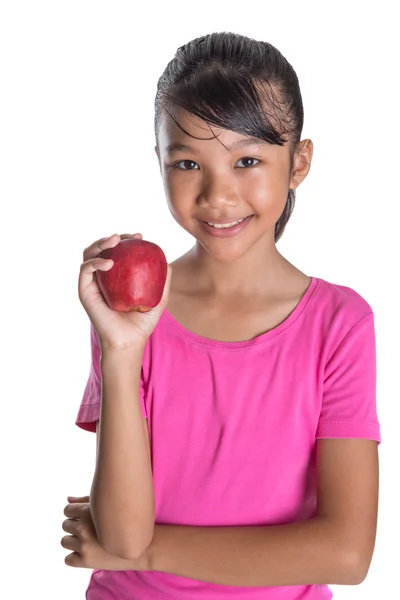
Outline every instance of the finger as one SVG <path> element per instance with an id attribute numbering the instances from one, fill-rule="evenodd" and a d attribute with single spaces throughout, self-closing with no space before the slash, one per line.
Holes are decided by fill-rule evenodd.
<path id="1" fill-rule="evenodd" d="M 88 286 L 92 284 L 93 280 L 93 273 L 99 270 L 104 271 L 108 271 L 114 266 L 114 262 L 110 259 L 104 259 L 99 257 L 97 258 L 88 260 L 82 263 L 80 269 L 80 273 L 78 283 L 78 289 L 80 297 L 83 297 L 85 291 Z"/>
<path id="2" fill-rule="evenodd" d="M 84 508 L 87 504 L 88 503 L 80 503 L 76 502 L 78 503 L 73 503 L 67 504 L 65 508 L 64 509 L 64 515 L 71 518 L 80 518 L 82 517 Z"/>
<path id="3" fill-rule="evenodd" d="M 67 496 L 67 500 L 70 502 L 89 502 L 90 498 L 89 496 L 77 497 L 71 496 Z"/>
<path id="4" fill-rule="evenodd" d="M 63 548 L 77 552 L 81 549 L 81 544 L 79 540 L 76 536 L 72 535 L 66 535 L 68 536 L 64 536 L 61 540 L 61 545 Z"/>
<path id="5" fill-rule="evenodd" d="M 142 234 L 140 233 L 137 233 L 133 234 L 123 234 L 121 235 L 121 239 L 134 238 L 143 238 Z"/>
<path id="6" fill-rule="evenodd" d="M 110 236 L 96 241 L 85 249 L 83 253 L 83 260 L 84 262 L 91 259 L 96 258 L 103 250 L 114 247 L 120 242 L 120 238 L 119 234 L 114 234 Z"/>
<path id="7" fill-rule="evenodd" d="M 65 520 L 64 520 L 62 524 L 62 528 L 65 532 L 73 535 L 77 537 L 78 537 L 77 532 L 78 534 L 77 528 L 78 522 L 79 524 L 79 519 L 74 519 L 70 518 Z"/>
<path id="8" fill-rule="evenodd" d="M 97 257 L 102 251 L 106 249 L 115 247 L 121 240 L 121 239 L 125 239 L 139 236 L 142 237 L 142 234 L 138 233 L 133 234 L 122 234 L 121 237 L 118 233 L 108 237 L 99 239 L 85 249 L 83 253 L 83 262 Z"/>
<path id="9" fill-rule="evenodd" d="M 64 560 L 65 564 L 72 567 L 83 567 L 81 555 L 77 552 L 71 552 L 73 553 L 67 555 Z"/>

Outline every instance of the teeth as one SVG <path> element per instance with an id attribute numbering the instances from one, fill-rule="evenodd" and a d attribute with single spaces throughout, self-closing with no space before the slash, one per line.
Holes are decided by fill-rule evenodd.
<path id="1" fill-rule="evenodd" d="M 229 228 L 234 226 L 244 221 L 246 219 L 244 218 L 230 223 L 224 224 L 215 224 L 208 222 L 206 223 L 213 227 L 218 228 Z"/>

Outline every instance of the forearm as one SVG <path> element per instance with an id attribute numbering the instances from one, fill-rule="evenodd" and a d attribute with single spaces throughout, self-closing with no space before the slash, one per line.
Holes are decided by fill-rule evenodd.
<path id="1" fill-rule="evenodd" d="M 275 526 L 227 527 L 199 527 L 155 525 L 153 540 L 147 551 L 150 570 L 165 572 L 196 580 L 225 585 L 258 587 L 269 586 L 284 586 L 308 584 L 340 584 L 351 585 L 359 582 L 356 562 L 351 552 L 346 551 L 347 545 L 340 535 L 340 530 L 327 520 L 320 518 L 315 518 L 308 521 Z"/>
<path id="2" fill-rule="evenodd" d="M 137 557 L 150 542 L 153 534 L 155 509 L 154 490 L 150 458 L 144 431 L 140 402 L 140 373 L 144 348 L 139 345 L 137 349 L 110 351 L 101 355 L 102 397 L 99 427 L 99 443 L 96 461 L 96 466 L 90 494 L 90 504 L 92 516 L 100 544 L 111 554 L 127 559 Z"/>

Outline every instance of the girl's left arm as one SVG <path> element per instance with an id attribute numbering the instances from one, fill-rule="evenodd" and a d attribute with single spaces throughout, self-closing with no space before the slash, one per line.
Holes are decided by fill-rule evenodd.
<path id="1" fill-rule="evenodd" d="M 306 521 L 272 526 L 227 527 L 198 527 L 155 524 L 154 537 L 144 554 L 144 564 L 151 570 L 169 573 L 188 578 L 217 584 L 237 586 L 284 586 L 310 584 L 356 585 L 363 582 L 368 572 L 374 550 L 377 524 L 379 468 L 377 442 L 365 439 L 317 439 L 317 516 Z"/>

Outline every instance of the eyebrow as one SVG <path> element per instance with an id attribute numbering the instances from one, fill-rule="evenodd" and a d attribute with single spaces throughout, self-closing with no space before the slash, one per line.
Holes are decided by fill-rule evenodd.
<path id="1" fill-rule="evenodd" d="M 231 151 L 247 146 L 258 146 L 260 147 L 268 145 L 268 143 L 258 138 L 252 137 L 245 138 L 247 139 L 240 140 L 229 146 L 227 146 L 228 150 Z M 193 147 L 186 144 L 180 143 L 172 143 L 166 146 L 165 150 L 167 154 L 172 154 L 173 152 L 188 151 L 197 154 L 199 153 L 197 149 Z"/>

